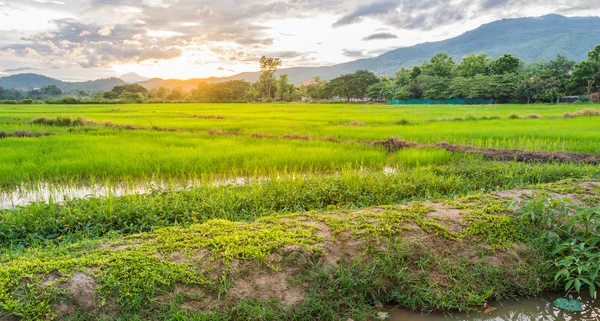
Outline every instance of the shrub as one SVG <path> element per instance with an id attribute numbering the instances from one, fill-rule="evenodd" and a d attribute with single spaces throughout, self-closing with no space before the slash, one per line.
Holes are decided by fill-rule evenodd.
<path id="1" fill-rule="evenodd" d="M 516 114 L 512 113 L 514 114 L 510 114 L 508 117 L 508 119 L 520 119 L 520 117 Z"/>
<path id="2" fill-rule="evenodd" d="M 596 103 L 600 103 L 600 93 L 592 93 L 590 97 L 591 102 Z"/>

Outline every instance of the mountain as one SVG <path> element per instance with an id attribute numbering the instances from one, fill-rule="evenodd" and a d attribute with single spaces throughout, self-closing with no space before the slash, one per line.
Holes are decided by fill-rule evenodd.
<path id="1" fill-rule="evenodd" d="M 137 83 L 149 80 L 149 78 L 147 77 L 145 77 L 133 72 L 131 72 L 120 76 L 119 78 L 125 82 L 128 83 Z"/>
<path id="2" fill-rule="evenodd" d="M 47 86 L 52 85 L 56 86 L 64 91 L 70 90 L 101 91 L 110 90 L 115 86 L 122 85 L 126 83 L 118 78 L 108 78 L 82 82 L 67 82 L 52 78 L 37 74 L 28 73 L 26 74 L 18 74 L 0 78 L 0 87 L 9 89 L 16 88 L 24 88 L 30 90 Z"/>
<path id="3" fill-rule="evenodd" d="M 352 73 L 360 69 L 366 69 L 374 72 L 379 75 L 393 76 L 397 70 L 403 67 L 411 67 L 421 64 L 437 53 L 446 52 L 459 61 L 464 56 L 471 53 L 484 53 L 496 58 L 506 53 L 510 53 L 519 57 L 526 62 L 539 61 L 543 59 L 553 59 L 558 54 L 580 61 L 586 59 L 587 53 L 600 43 L 600 17 L 565 17 L 558 14 L 532 18 L 506 19 L 490 23 L 456 37 L 442 41 L 419 44 L 411 47 L 400 48 L 386 53 L 377 57 L 358 60 L 346 63 L 324 67 L 292 68 L 278 70 L 277 74 L 288 73 L 291 83 L 298 84 L 317 75 L 328 81 L 343 74 Z M 238 74 L 221 80 L 243 79 L 249 81 L 254 81 L 258 80 L 259 72 Z"/>
<path id="4" fill-rule="evenodd" d="M 179 79 L 170 79 L 154 78 L 141 82 L 137 82 L 137 84 L 141 85 L 149 90 L 160 87 L 164 87 L 168 89 L 182 88 L 183 90 L 188 91 L 192 89 L 197 87 L 198 83 L 203 82 L 213 83 L 227 81 L 232 77 L 224 78 L 210 77 L 212 78 L 195 78 L 183 80 Z"/>

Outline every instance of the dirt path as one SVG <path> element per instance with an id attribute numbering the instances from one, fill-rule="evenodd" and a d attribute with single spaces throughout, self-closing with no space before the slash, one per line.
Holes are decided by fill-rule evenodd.
<path id="1" fill-rule="evenodd" d="M 464 145 L 456 145 L 443 142 L 432 144 L 421 144 L 414 142 L 406 141 L 394 138 L 388 138 L 390 139 L 373 142 L 374 146 L 383 146 L 389 153 L 408 148 L 430 148 L 432 147 L 444 149 L 451 152 L 459 152 L 477 154 L 481 155 L 488 159 L 499 160 L 525 162 L 571 162 L 591 164 L 600 164 L 600 157 L 596 155 L 591 155 L 578 153 L 558 152 L 537 152 L 518 150 L 487 149 Z"/>

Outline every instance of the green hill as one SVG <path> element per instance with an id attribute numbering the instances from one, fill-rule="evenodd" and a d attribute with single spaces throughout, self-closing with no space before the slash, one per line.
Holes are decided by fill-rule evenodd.
<path id="1" fill-rule="evenodd" d="M 469 53 L 484 53 L 494 57 L 498 57 L 506 53 L 510 53 L 519 57 L 526 62 L 538 61 L 544 59 L 551 59 L 560 54 L 579 61 L 585 59 L 587 54 L 595 45 L 600 44 L 600 17 L 566 17 L 558 15 L 548 15 L 543 17 L 529 18 L 506 19 L 490 23 L 456 37 L 442 41 L 419 44 L 411 47 L 400 48 L 386 53 L 380 56 L 326 67 L 306 68 L 291 68 L 278 71 L 278 73 L 288 73 L 291 81 L 297 84 L 316 76 L 329 80 L 343 74 L 352 73 L 359 69 L 371 70 L 377 74 L 393 76 L 399 68 L 417 66 L 437 53 L 446 52 L 458 60 Z M 250 81 L 258 80 L 258 73 L 242 73 L 228 79 L 244 79 Z"/>
<path id="2" fill-rule="evenodd" d="M 110 78 L 81 82 L 67 82 L 52 78 L 37 74 L 27 73 L 29 74 L 18 74 L 0 78 L 0 86 L 7 89 L 18 88 L 24 88 L 30 90 L 50 85 L 55 85 L 65 91 L 73 89 L 76 89 L 88 91 L 99 91 L 110 90 L 115 86 L 122 85 L 126 83 L 118 78 Z"/>

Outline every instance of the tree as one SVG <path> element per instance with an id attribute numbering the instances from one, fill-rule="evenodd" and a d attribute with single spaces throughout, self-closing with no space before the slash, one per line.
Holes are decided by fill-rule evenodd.
<path id="1" fill-rule="evenodd" d="M 250 86 L 246 91 L 244 96 L 246 101 L 249 102 L 253 102 L 257 100 L 261 97 L 261 94 L 259 90 L 254 86 Z"/>
<path id="2" fill-rule="evenodd" d="M 326 89 L 329 94 L 333 96 L 344 96 L 349 102 L 353 98 L 363 98 L 367 96 L 367 89 L 372 85 L 378 82 L 378 78 L 372 72 L 365 70 L 359 70 L 355 72 L 356 73 L 343 75 L 332 80 L 328 83 Z"/>
<path id="3" fill-rule="evenodd" d="M 276 85 L 275 72 L 278 67 L 282 65 L 282 61 L 278 58 L 272 58 L 263 56 L 260 60 L 260 64 L 261 74 L 257 83 L 257 87 L 261 94 L 263 98 L 269 100 L 275 97 L 277 83 Z"/>
<path id="4" fill-rule="evenodd" d="M 411 73 L 411 77 L 412 81 L 414 81 L 416 80 L 418 76 L 420 76 L 423 72 L 422 68 L 419 66 L 414 66 Z"/>
<path id="5" fill-rule="evenodd" d="M 119 97 L 120 100 L 127 103 L 144 103 L 145 101 L 145 97 L 142 93 L 130 92 L 127 91 L 122 93 Z"/>
<path id="6" fill-rule="evenodd" d="M 522 61 L 517 57 L 510 54 L 505 54 L 500 57 L 489 64 L 489 75 L 502 75 L 514 73 L 516 74 L 523 65 Z"/>
<path id="7" fill-rule="evenodd" d="M 40 91 L 43 95 L 48 96 L 54 97 L 61 96 L 63 93 L 63 91 L 55 85 L 49 85 L 41 88 Z"/>
<path id="8" fill-rule="evenodd" d="M 368 97 L 377 100 L 382 100 L 403 99 L 408 99 L 409 95 L 405 87 L 406 86 L 401 86 L 396 82 L 390 79 L 386 76 L 382 76 L 378 82 L 368 87 L 367 92 Z"/>
<path id="9" fill-rule="evenodd" d="M 114 100 L 119 98 L 119 93 L 115 91 L 107 91 L 102 94 L 102 98 L 107 99 Z"/>
<path id="10" fill-rule="evenodd" d="M 491 58 L 484 54 L 469 54 L 471 55 L 464 56 L 461 63 L 457 66 L 458 75 L 462 77 L 474 77 L 477 75 L 482 75 L 486 73 L 489 62 L 490 64 Z"/>
<path id="11" fill-rule="evenodd" d="M 295 97 L 294 93 L 295 93 L 296 88 L 293 84 L 289 84 L 289 79 L 287 74 L 282 74 L 277 82 L 277 88 L 278 98 L 282 101 L 293 101 Z"/>
<path id="12" fill-rule="evenodd" d="M 453 76 L 456 68 L 456 64 L 453 58 L 446 53 L 438 53 L 429 60 L 431 61 L 423 63 L 423 73 L 430 76 L 447 78 Z"/>
<path id="13" fill-rule="evenodd" d="M 125 92 L 132 93 L 140 93 L 145 95 L 148 94 L 148 90 L 144 87 L 138 84 L 124 84 L 126 85 L 117 86 L 113 87 L 112 91 L 118 93 L 119 95 L 125 93 Z"/>
<path id="14" fill-rule="evenodd" d="M 515 97 L 516 89 L 518 85 L 519 77 L 516 73 L 508 73 L 507 74 L 491 76 L 489 85 L 491 98 L 497 101 L 495 102 L 504 103 L 508 102 Z"/>
<path id="15" fill-rule="evenodd" d="M 575 67 L 573 71 L 573 76 L 569 85 L 572 90 L 579 92 L 585 92 L 586 94 L 590 94 L 596 91 L 600 86 L 600 45 L 597 45 L 593 50 L 588 53 L 588 59 L 580 62 Z"/>
<path id="16" fill-rule="evenodd" d="M 151 99 L 164 100 L 166 100 L 170 93 L 170 92 L 171 91 L 163 86 L 158 87 L 160 88 L 155 88 L 149 91 L 148 97 Z"/>
<path id="17" fill-rule="evenodd" d="M 444 99 L 450 97 L 450 79 L 438 76 L 422 75 L 417 79 L 419 85 L 423 91 L 423 98 L 428 99 L 439 100 Z"/>
<path id="18" fill-rule="evenodd" d="M 183 96 L 183 89 L 179 87 L 172 90 L 170 94 L 167 96 L 167 100 L 172 101 L 177 101 L 182 100 Z"/>
<path id="19" fill-rule="evenodd" d="M 317 76 L 313 78 L 310 84 L 306 86 L 302 85 L 300 87 L 300 94 L 303 98 L 307 98 L 311 100 L 316 99 L 322 99 L 327 98 L 327 94 L 325 89 L 327 82 L 321 79 L 321 78 Z"/>

